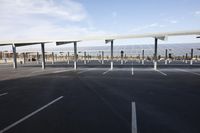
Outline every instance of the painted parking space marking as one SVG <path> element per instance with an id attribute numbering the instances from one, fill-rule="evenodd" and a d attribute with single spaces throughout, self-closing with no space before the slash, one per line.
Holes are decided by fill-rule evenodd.
<path id="1" fill-rule="evenodd" d="M 110 69 L 102 73 L 104 75 L 111 71 Z"/>
<path id="2" fill-rule="evenodd" d="M 132 109 L 131 114 L 132 112 L 132 116 L 131 120 L 132 118 L 131 122 L 131 126 L 132 130 L 131 128 L 132 132 L 133 133 L 137 133 L 137 124 L 136 111 L 136 106 L 135 102 L 132 102 Z"/>
<path id="3" fill-rule="evenodd" d="M 157 72 L 165 76 L 167 76 L 167 74 L 159 70 L 154 70 Z"/>
<path id="4" fill-rule="evenodd" d="M 1 130 L 0 129 L 0 133 L 3 133 L 14 127 L 19 124 L 31 117 L 36 114 L 43 110 L 49 106 L 63 98 L 63 96 L 61 96 L 57 98 L 49 103 L 38 109 L 24 117 L 10 125 L 5 128 Z"/>
<path id="5" fill-rule="evenodd" d="M 9 93 L 2 93 L 1 95 L 0 93 L 0 97 L 8 94 Z"/>
<path id="6" fill-rule="evenodd" d="M 179 71 L 190 73 L 195 75 L 200 76 L 200 74 L 195 72 L 191 72 L 183 69 L 176 69 Z"/>

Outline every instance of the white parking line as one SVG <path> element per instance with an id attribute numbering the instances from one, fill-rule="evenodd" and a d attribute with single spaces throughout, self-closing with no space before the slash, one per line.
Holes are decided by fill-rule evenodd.
<path id="1" fill-rule="evenodd" d="M 0 129 L 0 133 L 3 133 L 7 131 L 17 125 L 29 118 L 32 117 L 32 116 L 46 108 L 52 104 L 58 101 L 64 97 L 62 96 L 59 97 L 51 102 L 38 109 L 30 114 L 24 117 L 12 124 L 1 130 Z"/>
<path id="2" fill-rule="evenodd" d="M 137 133 L 137 125 L 136 112 L 136 107 L 135 102 L 132 102 L 132 121 L 131 125 L 132 123 L 131 129 L 132 127 L 132 133 Z"/>
<path id="3" fill-rule="evenodd" d="M 0 97 L 8 94 L 9 93 L 2 93 L 4 94 L 0 94 Z"/>
<path id="4" fill-rule="evenodd" d="M 89 71 L 96 70 L 96 68 L 93 68 L 89 69 L 77 72 L 79 74 L 84 73 Z"/>
<path id="5" fill-rule="evenodd" d="M 167 74 L 161 71 L 157 70 L 154 71 L 161 73 L 159 74 L 161 74 L 165 76 L 167 76 Z"/>
<path id="6" fill-rule="evenodd" d="M 189 73 L 200 76 L 200 74 L 195 72 L 191 72 L 183 69 L 176 69 L 180 71 Z"/>
<path id="7" fill-rule="evenodd" d="M 102 73 L 104 75 L 111 71 L 110 69 Z"/>
<path id="8" fill-rule="evenodd" d="M 55 71 L 51 73 L 59 73 L 71 71 L 73 70 L 61 70 L 59 71 Z"/>

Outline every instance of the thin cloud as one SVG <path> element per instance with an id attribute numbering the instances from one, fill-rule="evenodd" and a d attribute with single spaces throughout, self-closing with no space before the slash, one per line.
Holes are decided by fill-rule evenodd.
<path id="1" fill-rule="evenodd" d="M 33 15 L 31 16 L 38 15 L 51 17 L 55 17 L 61 19 L 65 19 L 71 21 L 80 21 L 86 18 L 86 13 L 83 7 L 80 3 L 75 2 L 71 0 L 65 0 L 67 1 L 61 0 L 59 3 L 54 0 L 41 0 L 43 1 L 37 0 L 15 0 L 11 1 L 7 0 L 1 0 L 0 9 L 0 15 L 5 18 L 11 16 L 28 16 Z"/>
<path id="2" fill-rule="evenodd" d="M 60 38 L 74 36 L 82 36 L 88 34 L 103 34 L 103 31 L 96 31 L 94 27 L 92 27 L 88 24 L 89 20 L 87 12 L 82 4 L 71 0 L 61 0 L 58 2 L 55 0 L 0 0 L 0 32 L 1 40 L 16 39 L 24 39 L 47 38 Z M 85 24 L 84 27 L 78 24 L 81 23 Z"/>
<path id="3" fill-rule="evenodd" d="M 196 11 L 195 10 L 194 15 L 199 16 L 200 16 L 200 11 Z"/>
<path id="4" fill-rule="evenodd" d="M 172 24 L 177 24 L 179 22 L 176 20 L 170 20 L 169 22 Z"/>
<path id="5" fill-rule="evenodd" d="M 118 16 L 117 12 L 115 11 L 113 12 L 112 13 L 112 17 L 115 18 Z"/>
<path id="6" fill-rule="evenodd" d="M 132 32 L 137 32 L 144 31 L 148 29 L 157 28 L 162 28 L 166 26 L 158 23 L 153 23 L 151 24 L 142 26 L 134 28 L 133 30 L 132 28 Z"/>

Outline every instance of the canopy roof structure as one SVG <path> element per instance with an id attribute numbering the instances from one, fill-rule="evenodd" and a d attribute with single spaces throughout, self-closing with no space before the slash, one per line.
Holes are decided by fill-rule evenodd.
<path id="1" fill-rule="evenodd" d="M 26 41 L 22 40 L 20 41 L 14 40 L 10 41 L 0 42 L 0 46 L 12 45 L 13 55 L 13 68 L 16 69 L 17 67 L 17 60 L 16 47 L 25 46 L 30 45 L 41 44 L 42 62 L 42 69 L 45 69 L 45 49 L 44 44 L 49 43 L 56 43 L 57 47 L 59 45 L 63 45 L 71 43 L 75 44 L 74 45 L 74 68 L 76 71 L 77 67 L 77 42 L 86 41 L 100 40 L 104 40 L 106 44 L 107 43 L 110 43 L 111 47 L 111 56 L 110 54 L 111 60 L 111 68 L 109 69 L 113 70 L 113 40 L 121 39 L 125 39 L 144 38 L 153 38 L 155 39 L 154 56 L 154 69 L 157 70 L 157 52 L 158 46 L 157 48 L 158 42 L 158 40 L 166 40 L 167 37 L 172 36 L 180 36 L 191 35 L 195 35 L 199 36 L 200 34 L 200 30 L 196 30 L 198 31 L 190 31 L 172 32 L 155 33 L 143 34 L 124 35 L 118 35 L 108 36 L 110 35 L 104 36 L 91 36 L 73 39 L 54 39 L 56 40 L 48 39 L 43 39 L 38 41 L 34 40 Z M 54 54 L 52 52 L 53 59 L 53 63 L 54 61 Z M 37 60 L 39 60 L 39 57 L 37 52 Z"/>
<path id="2" fill-rule="evenodd" d="M 32 40 L 16 40 L 4 41 L 0 41 L 0 46 L 11 45 L 15 44 L 15 46 L 21 46 L 32 45 L 44 43 L 56 43 L 58 45 L 66 44 L 76 42 L 85 41 L 102 40 L 111 40 L 126 39 L 143 38 L 155 38 L 163 40 L 167 38 L 168 37 L 173 36 L 177 36 L 194 35 L 200 35 L 200 30 L 194 30 L 192 31 L 188 31 L 170 32 L 154 33 L 140 34 L 122 35 L 115 35 L 97 36 L 89 36 L 80 38 L 64 39 L 53 39 L 55 40 L 50 39 Z"/>

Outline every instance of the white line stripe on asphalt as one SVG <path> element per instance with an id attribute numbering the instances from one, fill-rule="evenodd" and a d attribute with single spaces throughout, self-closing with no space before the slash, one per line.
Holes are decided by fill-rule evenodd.
<path id="1" fill-rule="evenodd" d="M 161 74 L 165 76 L 167 76 L 167 74 L 161 71 L 157 70 L 154 71 L 161 73 L 159 74 Z"/>
<path id="2" fill-rule="evenodd" d="M 73 70 L 61 70 L 59 71 L 55 71 L 51 73 L 59 73 L 71 71 Z"/>
<path id="3" fill-rule="evenodd" d="M 111 71 L 110 69 L 102 73 L 104 75 Z"/>
<path id="4" fill-rule="evenodd" d="M 132 129 L 131 128 L 132 132 L 133 133 L 137 133 L 137 125 L 136 112 L 136 107 L 135 102 L 132 102 L 132 124 L 131 122 L 132 126 L 131 125 Z"/>
<path id="5" fill-rule="evenodd" d="M 90 69 L 84 70 L 76 73 L 80 74 L 83 73 L 90 71 L 95 70 L 96 70 L 96 68 L 92 68 Z"/>
<path id="6" fill-rule="evenodd" d="M 29 118 L 34 115 L 46 108 L 52 104 L 58 101 L 64 97 L 62 96 L 59 97 L 51 102 L 38 109 L 30 114 L 24 117 L 12 124 L 1 130 L 0 129 L 0 133 L 3 133 L 7 131 L 17 125 Z"/>
<path id="7" fill-rule="evenodd" d="M 191 72 L 183 69 L 176 69 L 180 71 L 189 73 L 200 76 L 200 74 L 195 72 Z"/>
<path id="8" fill-rule="evenodd" d="M 0 94 L 0 97 L 8 94 L 9 93 L 2 93 L 4 94 Z"/>

